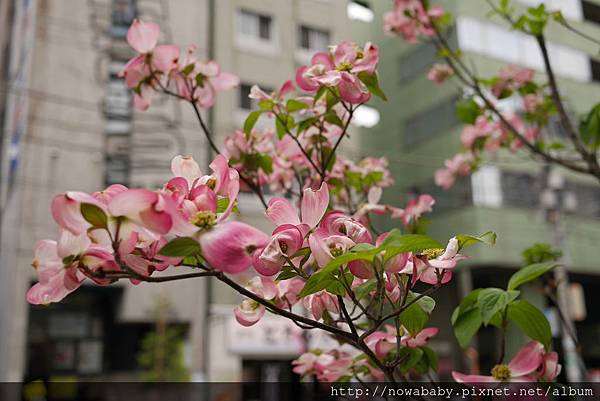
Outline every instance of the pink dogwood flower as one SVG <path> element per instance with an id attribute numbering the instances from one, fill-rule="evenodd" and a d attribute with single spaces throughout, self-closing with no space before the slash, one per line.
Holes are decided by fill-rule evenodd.
<path id="1" fill-rule="evenodd" d="M 36 269 L 38 276 L 38 282 L 27 291 L 27 301 L 32 304 L 47 304 L 60 301 L 79 287 L 87 275 L 78 267 L 83 266 L 91 272 L 95 272 L 99 270 L 118 270 L 112 255 L 107 249 L 93 245 L 86 234 L 75 235 L 66 230 L 62 230 L 58 241 L 44 240 L 37 243 L 35 250 L 35 256 L 32 266 Z M 105 280 L 94 280 L 99 284 L 109 284 Z"/>
<path id="2" fill-rule="evenodd" d="M 491 372 L 491 376 L 479 375 L 467 375 L 454 371 L 452 373 L 454 380 L 460 383 L 508 382 L 531 382 L 536 380 L 536 370 L 543 364 L 544 352 L 544 348 L 542 344 L 536 341 L 532 341 L 523 346 L 508 364 L 499 364 L 494 367 Z"/>
<path id="3" fill-rule="evenodd" d="M 127 38 L 128 44 L 139 54 L 129 60 L 119 75 L 125 79 L 128 87 L 134 89 L 134 106 L 140 110 L 145 110 L 150 106 L 152 99 L 154 81 L 157 77 L 152 74 L 168 74 L 172 69 L 176 68 L 180 53 L 179 48 L 173 45 L 157 45 L 160 34 L 160 29 L 158 25 L 154 23 L 145 22 L 135 19 L 132 24 L 127 33 Z"/>
<path id="4" fill-rule="evenodd" d="M 254 267 L 259 274 L 267 276 L 271 276 L 277 274 L 285 263 L 290 260 L 295 253 L 302 247 L 304 240 L 303 234 L 298 227 L 290 224 L 284 224 L 276 228 L 273 232 L 271 239 L 260 253 L 255 256 L 254 263 Z"/>
<path id="5" fill-rule="evenodd" d="M 327 311 L 331 313 L 339 313 L 339 309 L 338 300 L 331 294 L 325 291 L 321 291 L 316 293 L 309 295 L 303 298 L 303 302 L 305 307 L 310 311 L 316 320 L 320 320 L 322 317 L 324 312 Z"/>
<path id="6" fill-rule="evenodd" d="M 374 75 L 379 59 L 378 47 L 368 42 L 362 50 L 356 44 L 349 42 L 343 42 L 331 48 L 329 53 L 321 52 L 314 55 L 309 66 L 301 66 L 296 73 L 296 82 L 300 88 L 308 92 L 314 92 L 324 85 L 330 87 L 337 87 L 343 100 L 353 104 L 364 103 L 370 99 L 370 95 L 358 77 L 357 73 L 364 72 Z"/>
<path id="7" fill-rule="evenodd" d="M 452 276 L 452 269 L 456 266 L 457 262 L 467 258 L 467 257 L 458 253 L 459 249 L 459 244 L 457 238 L 451 238 L 448 243 L 445 249 L 430 249 L 423 251 L 423 254 L 426 258 L 425 262 L 427 267 L 423 270 L 419 276 L 419 280 L 428 284 L 434 284 L 438 283 L 438 275 L 441 274 L 441 285 L 449 282 Z"/>
<path id="8" fill-rule="evenodd" d="M 454 74 L 454 70 L 448 64 L 442 63 L 437 63 L 430 69 L 427 75 L 428 80 L 438 84 L 442 84 L 450 77 Z"/>
<path id="9" fill-rule="evenodd" d="M 437 6 L 433 6 L 426 10 L 419 0 L 395 0 L 393 9 L 384 15 L 384 31 L 387 35 L 392 36 L 400 35 L 407 43 L 414 43 L 419 35 L 430 37 L 434 35 L 434 31 L 432 25 L 435 20 L 441 18 L 444 14 L 443 8 Z"/>
<path id="10" fill-rule="evenodd" d="M 458 153 L 451 159 L 445 160 L 445 167 L 435 171 L 435 184 L 445 189 L 449 189 L 455 182 L 457 176 L 463 176 L 468 175 L 471 171 L 471 167 L 474 160 L 472 153 Z"/>
<path id="11" fill-rule="evenodd" d="M 254 300 L 248 298 L 243 300 L 241 304 L 234 309 L 234 315 L 239 324 L 248 327 L 254 325 L 263 317 L 266 310 L 264 306 Z M 278 292 L 276 285 L 272 280 L 255 276 L 246 286 L 247 289 L 261 298 L 268 300 L 275 298 Z"/>
<path id="12" fill-rule="evenodd" d="M 405 226 L 412 222 L 416 222 L 421 216 L 422 214 L 427 213 L 432 211 L 433 206 L 435 203 L 435 199 L 431 195 L 427 194 L 422 194 L 417 197 L 410 200 L 404 209 L 394 209 L 391 218 L 400 218 Z"/>
<path id="13" fill-rule="evenodd" d="M 268 204 L 268 208 L 265 213 L 268 219 L 278 226 L 288 224 L 300 227 L 301 230 L 305 235 L 308 230 L 317 226 L 325 213 L 329 204 L 329 191 L 327 186 L 324 182 L 317 191 L 310 188 L 304 189 L 300 209 L 300 218 L 298 212 L 288 199 L 282 198 L 272 198 Z"/>

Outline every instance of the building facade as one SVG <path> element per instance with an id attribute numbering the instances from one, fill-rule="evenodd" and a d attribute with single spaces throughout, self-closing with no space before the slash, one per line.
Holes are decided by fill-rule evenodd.
<path id="1" fill-rule="evenodd" d="M 495 248 L 475 248 L 468 251 L 472 257 L 459 272 L 446 294 L 450 305 L 456 305 L 459 297 L 475 287 L 490 286 L 502 287 L 513 270 L 521 265 L 521 251 L 537 242 L 553 243 L 553 228 L 546 221 L 540 205 L 540 195 L 545 185 L 541 178 L 543 166 L 532 162 L 524 155 L 511 155 L 502 153 L 470 177 L 459 180 L 448 192 L 434 187 L 433 178 L 435 170 L 460 149 L 460 133 L 462 126 L 456 115 L 454 103 L 463 95 L 458 85 L 449 84 L 438 86 L 425 78 L 429 69 L 437 61 L 435 48 L 429 43 L 405 44 L 401 39 L 384 37 L 380 24 L 373 24 L 373 30 L 365 34 L 381 47 L 381 83 L 390 101 L 375 103 L 381 114 L 380 124 L 363 134 L 363 138 L 378 138 L 365 143 L 371 153 L 388 156 L 396 182 L 394 190 L 387 191 L 389 203 L 398 202 L 398 194 L 430 193 L 437 199 L 430 233 L 441 240 L 459 233 L 480 234 L 493 229 L 499 235 Z M 600 189 L 595 181 L 561 171 L 567 179 L 566 187 L 577 196 L 578 206 L 575 213 L 565 218 L 566 241 L 563 249 L 573 282 L 582 286 L 588 315 L 576 323 L 587 365 L 591 370 L 600 366 L 600 350 L 595 342 L 599 328 L 600 316 L 592 309 L 597 301 L 600 267 L 596 258 L 596 246 L 600 228 Z M 510 29 L 500 18 L 489 18 L 487 3 L 475 0 L 447 1 L 436 1 L 453 15 L 456 22 L 451 29 L 450 40 L 463 54 L 480 76 L 495 76 L 503 64 L 518 64 L 535 69 L 538 81 L 543 79 L 543 63 L 534 40 Z M 597 47 L 551 23 L 548 30 L 550 52 L 563 96 L 572 115 L 578 118 L 600 100 Z M 594 0 L 545 1 L 549 9 L 560 9 L 572 25 L 595 38 L 600 34 L 600 2 Z M 456 346 L 447 317 L 451 309 L 434 312 L 434 317 L 444 329 L 432 344 L 439 347 L 443 360 L 458 365 L 466 362 L 450 356 Z M 490 330 L 479 335 L 479 361 L 484 372 L 493 362 L 491 349 L 498 340 Z M 378 22 L 391 7 L 388 2 L 370 1 Z M 541 2 L 533 0 L 511 2 L 519 9 Z M 544 306 L 544 299 L 534 291 L 528 291 L 540 306 Z M 548 316 L 553 316 L 551 309 L 547 309 Z"/>
<path id="2" fill-rule="evenodd" d="M 142 337 L 154 329 L 158 298 L 168 305 L 169 323 L 180 328 L 185 345 L 184 362 L 194 380 L 234 380 L 244 377 L 283 379 L 292 377 L 288 362 L 303 349 L 295 329 L 271 317 L 249 331 L 240 333 L 233 319 L 233 307 L 241 300 L 230 290 L 204 280 L 135 285 L 120 283 L 107 287 L 85 285 L 61 303 L 45 307 L 31 307 L 25 301 L 25 293 L 36 278 L 30 265 L 36 240 L 55 237 L 57 230 L 48 208 L 53 195 L 69 190 L 93 192 L 115 182 L 134 187 L 157 188 L 169 178 L 170 159 L 177 154 L 192 155 L 205 169 L 212 156 L 190 106 L 160 95 L 147 112 L 133 111 L 130 92 L 117 74 L 132 53 L 125 41 L 127 29 L 135 17 L 161 24 L 161 41 L 185 46 L 195 44 L 200 58 L 218 60 L 223 70 L 239 74 L 242 83 L 238 89 L 219 94 L 216 106 L 206 115 L 218 143 L 243 124 L 245 116 L 255 105 L 247 98 L 251 85 L 258 84 L 264 89 L 276 89 L 287 79 L 292 78 L 297 67 L 308 62 L 312 53 L 351 36 L 346 0 L 182 0 L 174 3 L 163 0 L 58 0 L 13 0 L 0 5 L 0 17 L 12 24 L 0 24 L 0 44 L 10 47 L 1 92 L 3 119 L 1 202 L 0 294 L 3 307 L 0 318 L 0 381 L 17 381 L 36 377 L 135 380 L 138 376 L 137 355 Z M 270 231 L 258 202 L 248 194 L 240 194 L 240 208 L 245 219 Z M 345 153 L 359 156 L 357 141 L 346 146 Z"/>

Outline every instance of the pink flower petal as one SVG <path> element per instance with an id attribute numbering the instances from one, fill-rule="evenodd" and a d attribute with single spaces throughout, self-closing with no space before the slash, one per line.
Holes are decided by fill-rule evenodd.
<path id="1" fill-rule="evenodd" d="M 127 43 L 139 53 L 147 53 L 153 50 L 158 42 L 160 31 L 160 27 L 154 23 L 148 23 L 135 19 L 132 24 L 127 33 Z"/>
<path id="2" fill-rule="evenodd" d="M 179 58 L 180 52 L 179 47 L 172 45 L 160 45 L 155 48 L 153 52 L 152 61 L 157 70 L 162 72 L 167 73 L 178 67 L 177 62 Z"/>
<path id="3" fill-rule="evenodd" d="M 299 225 L 301 223 L 296 210 L 290 202 L 290 201 L 284 198 L 272 198 L 268 203 L 268 208 L 265 213 L 267 218 L 277 226 L 285 224 Z"/>
<path id="4" fill-rule="evenodd" d="M 542 344 L 536 341 L 531 341 L 522 348 L 519 351 L 513 358 L 509 364 L 509 367 L 511 371 L 511 376 L 514 377 L 525 376 L 535 371 L 542 363 L 544 348 Z"/>
<path id="5" fill-rule="evenodd" d="M 200 242 L 203 256 L 213 268 L 229 273 L 238 273 L 245 270 L 252 265 L 253 260 L 252 255 L 255 249 L 264 247 L 270 238 L 262 231 L 241 222 L 231 221 L 216 226 L 200 236 Z"/>
<path id="6" fill-rule="evenodd" d="M 456 371 L 452 371 L 452 376 L 456 382 L 461 383 L 480 383 L 495 382 L 499 381 L 491 376 L 475 375 L 466 375 Z"/>
<path id="7" fill-rule="evenodd" d="M 319 190 L 315 191 L 310 188 L 305 189 L 303 195 L 301 205 L 302 223 L 309 225 L 311 227 L 316 227 L 325 213 L 329 205 L 329 191 L 326 183 L 322 183 Z"/>

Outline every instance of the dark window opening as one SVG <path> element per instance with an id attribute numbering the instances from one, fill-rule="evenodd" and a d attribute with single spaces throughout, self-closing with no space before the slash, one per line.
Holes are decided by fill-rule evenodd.
<path id="1" fill-rule="evenodd" d="M 436 105 L 431 108 L 412 117 L 405 122 L 403 136 L 403 141 L 406 146 L 414 145 L 434 137 L 445 132 L 459 123 L 459 121 L 456 115 L 455 106 L 456 98 L 453 97 Z M 437 118 L 430 118 L 433 114 Z"/>
<path id="2" fill-rule="evenodd" d="M 314 28 L 302 25 L 300 28 L 299 43 L 300 48 L 310 50 L 318 51 L 322 51 L 326 50 L 330 42 L 330 36 L 328 31 Z"/>
<path id="3" fill-rule="evenodd" d="M 600 82 L 600 62 L 593 59 L 590 59 L 591 68 L 592 74 L 592 80 Z"/>
<path id="4" fill-rule="evenodd" d="M 238 107 L 243 110 L 255 110 L 258 108 L 257 104 L 257 100 L 250 98 L 251 89 L 254 84 L 246 83 L 242 83 L 239 88 L 239 94 Z M 274 90 L 267 87 L 260 86 L 261 90 L 268 94 Z"/>
<path id="5" fill-rule="evenodd" d="M 582 3 L 582 8 L 584 20 L 596 23 L 600 23 L 600 5 L 594 3 L 589 1 L 584 0 Z"/>

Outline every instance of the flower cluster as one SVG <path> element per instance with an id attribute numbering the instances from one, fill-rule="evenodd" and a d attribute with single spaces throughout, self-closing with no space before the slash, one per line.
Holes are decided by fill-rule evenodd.
<path id="1" fill-rule="evenodd" d="M 552 382 L 560 374 L 561 366 L 558 362 L 558 354 L 555 352 L 546 352 L 543 345 L 536 341 L 531 341 L 521 348 L 518 352 L 508 364 L 501 364 L 495 365 L 491 372 L 491 376 L 477 375 L 466 375 L 459 372 L 452 372 L 453 377 L 457 382 L 464 383 L 474 383 L 505 382 L 509 381 L 518 382 L 533 382 L 537 381 L 548 382 Z"/>
<path id="2" fill-rule="evenodd" d="M 298 69 L 296 75 L 296 82 L 300 88 L 309 93 L 315 92 L 324 86 L 331 89 L 336 88 L 342 100 L 351 104 L 358 104 L 367 102 L 371 96 L 369 90 L 361 80 L 360 74 L 365 73 L 369 75 L 373 75 L 379 61 L 379 51 L 375 45 L 368 43 L 362 49 L 352 42 L 343 42 L 331 48 L 330 53 L 320 52 L 315 54 L 312 58 L 310 66 L 303 66 Z"/>
<path id="3" fill-rule="evenodd" d="M 57 303 L 88 279 L 103 286 L 125 278 L 135 284 L 212 276 L 244 296 L 232 314 L 243 327 L 258 323 L 268 310 L 293 321 L 298 327 L 324 330 L 351 349 L 305 352 L 293 363 L 296 374 L 313 375 L 323 381 L 395 379 L 396 374 L 414 373 L 423 376 L 436 369 L 437 359 L 428 342 L 439 330 L 427 324 L 436 302 L 429 296 L 450 281 L 466 247 L 479 243 L 494 245 L 495 233 L 478 236 L 456 234 L 445 245 L 424 234 L 424 214 L 431 212 L 436 200 L 424 193 L 409 200 L 403 208 L 381 203 L 384 189 L 393 183 L 385 158 L 367 157 L 357 163 L 336 155 L 340 144 L 347 135 L 355 110 L 374 95 L 386 99 L 378 83 L 377 66 L 379 58 L 377 46 L 343 42 L 313 57 L 311 65 L 298 68 L 295 84 L 306 93 L 296 94 L 296 86 L 289 80 L 271 94 L 253 86 L 250 96 L 257 101 L 258 109 L 249 114 L 242 129 L 225 139 L 223 151 L 219 151 L 197 108 L 213 106 L 216 92 L 237 85 L 238 78 L 220 71 L 216 62 L 200 62 L 194 57 L 192 47 L 182 59 L 176 46 L 158 44 L 158 25 L 134 20 L 126 39 L 138 53 L 121 72 L 135 95 L 136 108 L 148 109 L 154 91 L 191 103 L 216 155 L 206 175 L 191 156 L 176 156 L 171 163 L 172 177 L 157 191 L 113 185 L 98 193 L 69 192 L 55 196 L 50 209 L 58 228 L 58 240 L 43 240 L 36 245 L 34 264 L 39 280 L 26 294 L 30 304 Z M 450 186 L 455 176 L 469 173 L 478 154 L 498 136 L 502 145 L 517 138 L 471 103 L 469 110 L 477 109 L 470 127 L 463 135 L 463 143 L 469 152 L 446 163 L 446 170 L 435 175 L 443 186 Z M 523 306 L 517 291 L 491 288 L 465 298 L 452 315 L 453 324 L 475 311 L 486 326 L 493 318 L 507 319 L 507 308 Z M 494 379 L 554 379 L 560 370 L 555 353 L 546 353 L 535 343 L 522 351 L 534 361 L 524 367 L 520 355 L 508 365 L 499 365 L 492 371 Z M 397 0 L 393 30 L 409 37 L 418 33 L 430 36 L 431 20 L 444 14 L 435 8 L 425 10 L 418 2 Z M 241 190 L 253 191 L 264 205 L 266 219 L 275 225 L 270 234 L 236 219 L 238 196 Z M 530 78 L 520 70 L 511 69 L 490 85 L 534 95 Z M 379 233 L 371 216 L 385 214 L 400 227 Z M 544 107 L 543 99 L 528 96 L 526 109 L 534 114 Z M 275 126 L 265 130 L 254 128 L 259 118 L 266 118 Z M 438 68 L 433 78 L 440 82 L 451 72 Z M 531 318 L 540 319 L 541 311 L 526 307 Z M 273 194 L 267 198 L 262 189 L 269 185 Z M 548 332 L 539 336 L 548 347 Z M 167 270 L 181 273 L 153 274 Z M 465 378 L 456 372 L 457 381 Z M 414 21 L 406 25 L 405 17 Z"/>
<path id="4" fill-rule="evenodd" d="M 385 14 L 384 19 L 384 29 L 385 33 L 391 36 L 400 35 L 406 41 L 410 43 L 414 43 L 419 35 L 426 37 L 430 37 L 434 35 L 434 31 L 431 26 L 445 14 L 442 8 L 438 6 L 431 7 L 426 10 L 421 1 L 417 0 L 395 0 L 393 9 Z"/>
<path id="5" fill-rule="evenodd" d="M 450 188 L 458 176 L 466 176 L 475 170 L 485 153 L 494 155 L 501 149 L 506 149 L 510 152 L 515 152 L 527 145 L 540 146 L 540 135 L 543 127 L 548 123 L 548 119 L 554 111 L 552 102 L 549 96 L 543 93 L 543 88 L 535 83 L 533 70 L 512 65 L 507 65 L 500 70 L 499 76 L 482 82 L 493 96 L 490 101 L 497 105 L 506 99 L 517 99 L 517 109 L 508 110 L 500 113 L 500 119 L 490 110 L 487 104 L 480 105 L 480 100 L 476 97 L 464 99 L 460 104 L 463 110 L 461 118 L 466 124 L 461 133 L 460 138 L 464 149 L 462 153 L 456 154 L 452 159 L 446 160 L 444 167 L 436 171 L 435 176 L 436 184 L 446 189 Z"/>
<path id="6" fill-rule="evenodd" d="M 294 366 L 293 371 L 298 374 L 304 377 L 314 375 L 319 381 L 330 382 L 349 380 L 357 377 L 362 380 L 366 380 L 377 381 L 382 380 L 384 376 L 382 371 L 376 367 L 372 366 L 364 357 L 354 356 L 347 352 L 343 351 L 333 350 L 326 352 L 319 349 L 315 349 L 303 354 L 297 359 L 292 362 Z"/>
<path id="7" fill-rule="evenodd" d="M 127 84 L 134 92 L 134 105 L 137 109 L 146 110 L 151 104 L 154 92 L 158 89 L 167 89 L 172 81 L 176 87 L 176 93 L 180 98 L 192 101 L 200 107 L 207 108 L 214 105 L 217 92 L 233 88 L 239 84 L 239 78 L 232 74 L 221 71 L 219 65 L 215 61 L 202 62 L 194 54 L 194 46 L 189 47 L 182 58 L 179 49 L 176 45 L 157 45 L 161 31 L 157 24 L 135 20 L 127 33 L 127 40 L 129 44 L 137 53 L 125 66 L 120 73 L 121 77 L 125 78 Z"/>
<path id="8" fill-rule="evenodd" d="M 252 266 L 252 252 L 266 244 L 268 237 L 259 230 L 246 224 L 229 219 L 239 191 L 239 179 L 237 171 L 229 167 L 224 156 L 218 156 L 211 164 L 212 174 L 202 175 L 199 166 L 192 158 L 177 156 L 172 161 L 173 177 L 160 190 L 130 189 L 121 185 L 113 185 L 100 192 L 93 193 L 71 192 L 58 195 L 52 201 L 52 216 L 60 228 L 58 241 L 44 240 L 37 244 L 33 265 L 37 270 L 39 282 L 30 289 L 27 296 L 30 303 L 43 304 L 59 301 L 77 288 L 88 278 L 103 286 L 114 281 L 113 274 L 124 273 L 136 283 L 154 273 L 182 263 L 183 258 L 161 255 L 161 250 L 173 236 L 191 237 L 202 250 L 202 256 L 214 269 L 230 273 L 238 273 Z"/>

